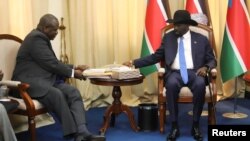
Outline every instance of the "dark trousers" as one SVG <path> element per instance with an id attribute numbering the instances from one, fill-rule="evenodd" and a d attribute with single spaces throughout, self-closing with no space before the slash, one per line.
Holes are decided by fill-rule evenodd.
<path id="1" fill-rule="evenodd" d="M 193 121 L 198 122 L 199 122 L 200 118 L 203 108 L 205 100 L 205 89 L 206 87 L 205 78 L 201 76 L 197 76 L 195 72 L 192 70 L 188 70 L 188 84 L 185 85 L 183 82 L 179 71 L 172 71 L 170 75 L 166 76 L 165 80 L 165 84 L 167 100 L 167 105 L 169 110 L 170 116 L 170 121 L 173 122 L 177 122 L 178 120 L 178 105 L 177 101 L 179 96 L 180 89 L 184 86 L 188 86 L 191 91 L 193 95 Z"/>
<path id="2" fill-rule="evenodd" d="M 79 126 L 86 123 L 85 115 L 85 111 L 81 95 L 80 94 L 79 90 L 72 86 L 65 83 L 59 83 L 61 84 L 56 84 L 55 86 L 50 88 L 47 94 L 43 97 L 38 99 L 38 101 L 42 103 L 46 108 L 54 113 L 62 124 L 63 132 L 64 136 L 70 135 L 76 133 Z"/>

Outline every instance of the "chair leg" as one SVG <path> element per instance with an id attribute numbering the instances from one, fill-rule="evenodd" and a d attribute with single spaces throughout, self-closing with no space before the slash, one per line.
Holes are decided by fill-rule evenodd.
<path id="1" fill-rule="evenodd" d="M 35 129 L 36 131 L 35 127 L 36 129 L 35 117 L 28 117 L 28 121 L 29 127 L 28 128 L 30 129 L 28 129 L 30 133 L 31 139 L 30 137 L 30 141 L 36 141 L 36 133 Z"/>
<path id="2" fill-rule="evenodd" d="M 215 111 L 215 107 L 214 107 L 213 103 L 209 102 L 208 105 L 208 124 L 211 125 L 215 125 L 216 123 Z"/>
<path id="3" fill-rule="evenodd" d="M 159 107 L 159 126 L 160 130 L 159 128 L 160 132 L 160 133 L 164 133 L 165 129 L 164 127 L 165 127 L 166 113 L 166 107 L 165 102 L 164 104 L 160 104 Z"/>

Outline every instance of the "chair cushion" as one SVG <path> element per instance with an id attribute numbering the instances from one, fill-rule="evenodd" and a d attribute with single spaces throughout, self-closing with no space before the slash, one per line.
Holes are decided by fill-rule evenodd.
<path id="1" fill-rule="evenodd" d="M 19 102 L 19 104 L 18 108 L 24 110 L 26 110 L 26 106 L 24 100 L 20 98 L 17 98 L 9 96 L 10 99 L 13 99 Z M 40 109 L 44 107 L 39 101 L 32 99 L 33 102 L 35 106 L 35 109 Z"/>
<path id="2" fill-rule="evenodd" d="M 180 92 L 179 95 L 181 97 L 185 96 L 185 97 L 189 96 L 187 97 L 193 97 L 193 94 L 192 94 L 190 89 L 187 87 L 182 87 Z M 210 97 L 209 88 L 210 87 L 206 86 L 206 93 L 205 97 Z M 166 96 L 166 92 L 165 94 L 166 90 L 164 87 L 163 91 L 163 95 Z"/>
<path id="3" fill-rule="evenodd" d="M 7 112 L 9 112 L 16 109 L 18 107 L 18 103 L 14 103 L 9 101 L 0 101 L 0 102 L 5 108 Z"/>
<path id="4" fill-rule="evenodd" d="M 20 84 L 22 83 L 19 81 L 3 80 L 4 81 L 0 81 L 0 86 L 3 85 L 14 87 L 16 87 Z M 13 99 L 19 102 L 19 104 L 18 108 L 24 110 L 26 110 L 26 106 L 24 101 L 23 99 L 10 96 L 7 96 L 11 99 Z M 34 99 L 32 99 L 33 102 L 35 106 L 35 109 L 40 109 L 44 107 L 40 102 Z"/>
<path id="5" fill-rule="evenodd" d="M 182 87 L 180 91 L 179 96 L 182 97 L 182 96 L 185 97 L 183 96 L 188 97 L 186 96 L 190 97 L 193 97 L 193 94 L 192 94 L 190 89 L 187 87 Z M 206 89 L 206 93 L 205 97 L 207 98 L 208 97 L 209 99 L 210 95 L 209 91 L 209 87 L 207 84 Z M 157 71 L 160 73 L 165 73 L 165 68 L 161 68 Z M 166 96 L 166 90 L 164 86 L 163 91 L 163 96 Z M 218 71 L 215 69 L 210 70 L 213 71 L 215 73 Z M 209 85 L 212 87 L 212 84 Z"/>

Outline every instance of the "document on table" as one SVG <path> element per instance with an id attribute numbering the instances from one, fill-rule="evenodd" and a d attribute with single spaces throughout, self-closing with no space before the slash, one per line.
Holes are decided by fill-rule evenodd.
<path id="1" fill-rule="evenodd" d="M 88 78 L 109 78 L 120 79 L 124 79 L 135 78 L 141 76 L 139 71 L 137 69 L 133 69 L 129 67 L 121 65 L 115 65 L 111 64 L 113 65 L 107 65 L 102 68 L 94 68 L 88 69 L 83 72 L 83 75 Z"/>
<path id="2" fill-rule="evenodd" d="M 83 75 L 88 78 L 110 78 L 112 74 L 112 72 L 110 72 L 103 68 L 90 68 L 92 69 L 88 69 L 83 72 Z"/>

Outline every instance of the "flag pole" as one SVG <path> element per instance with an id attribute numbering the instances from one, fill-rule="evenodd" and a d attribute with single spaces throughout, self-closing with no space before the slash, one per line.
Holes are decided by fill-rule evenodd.
<path id="1" fill-rule="evenodd" d="M 237 85 L 238 81 L 238 77 L 236 78 L 235 79 L 235 90 L 234 99 L 233 112 L 224 113 L 222 116 L 227 118 L 231 118 L 235 119 L 244 118 L 248 117 L 248 115 L 243 113 L 238 112 L 237 110 L 237 106 L 238 92 L 238 83 Z"/>

